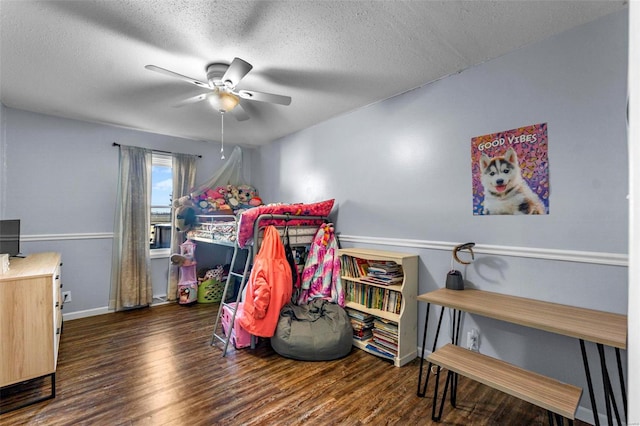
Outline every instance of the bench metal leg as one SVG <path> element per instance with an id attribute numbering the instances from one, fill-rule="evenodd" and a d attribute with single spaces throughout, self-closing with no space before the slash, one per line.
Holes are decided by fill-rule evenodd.
<path id="1" fill-rule="evenodd" d="M 458 310 L 453 310 L 452 338 L 452 343 L 457 346 L 459 344 L 461 321 L 461 317 L 462 311 Z M 457 392 L 459 376 L 457 373 L 453 373 L 452 382 L 452 386 L 451 390 L 450 401 L 451 404 L 455 409 L 456 405 Z M 457 318 L 455 317 L 457 312 Z"/>
<path id="2" fill-rule="evenodd" d="M 622 368 L 622 364 L 620 354 L 620 348 L 615 348 L 617 364 L 619 377 L 619 381 L 621 386 L 621 390 L 625 419 L 627 419 L 627 399 L 625 383 Z"/>
<path id="3" fill-rule="evenodd" d="M 547 413 L 550 426 L 554 426 L 556 424 L 559 426 L 563 426 L 565 418 L 559 414 L 555 413 L 547 409 Z M 571 426 L 574 424 L 572 419 L 567 419 L 568 425 Z M 555 421 L 554 419 L 555 416 Z"/>
<path id="4" fill-rule="evenodd" d="M 436 380 L 434 388 L 434 392 L 432 410 L 432 420 L 437 422 L 441 419 L 444 407 L 447 398 L 447 394 L 450 384 L 451 386 L 450 403 L 455 409 L 456 405 L 457 389 L 459 374 L 455 373 L 451 371 L 447 371 L 447 376 L 443 392 L 442 398 L 439 405 L 438 413 L 436 416 L 436 409 L 438 398 L 438 391 L 441 367 L 437 366 Z M 452 344 L 458 345 L 461 325 L 461 317 L 462 311 L 453 309 L 452 336 Z M 436 344 L 440 329 L 443 315 L 446 308 L 442 307 L 433 348 L 432 353 L 436 348 Z M 423 391 L 426 392 L 426 384 Z"/>
<path id="5" fill-rule="evenodd" d="M 606 364 L 606 358 L 603 344 L 596 344 L 599 356 L 601 370 L 602 376 L 605 401 L 605 405 L 608 425 L 613 425 L 613 420 L 612 415 L 615 414 L 618 426 L 623 424 L 617 405 L 615 396 Z M 590 400 L 594 417 L 595 426 L 600 426 L 600 421 L 597 409 L 594 392 L 592 379 L 589 367 L 584 340 L 580 339 L 581 350 L 588 387 Z M 625 383 L 622 368 L 619 349 L 616 347 L 616 357 L 623 404 L 623 410 L 626 420 L 627 412 L 627 407 Z"/>
<path id="6" fill-rule="evenodd" d="M 424 397 L 426 389 L 428 382 L 430 371 L 427 371 L 426 380 L 423 391 L 421 391 L 422 376 L 423 374 L 424 357 L 426 345 L 426 340 L 430 308 L 431 304 L 429 302 L 427 305 L 424 326 L 421 355 L 420 359 L 419 378 L 418 383 L 417 396 Z M 429 370 L 431 367 L 431 363 L 429 363 Z"/>
<path id="7" fill-rule="evenodd" d="M 430 371 L 433 364 L 429 361 L 424 386 L 422 383 L 425 349 L 427 344 L 426 339 L 428 326 L 429 314 L 431 304 L 428 302 L 425 317 L 423 336 L 422 350 L 420 364 L 417 396 L 421 397 L 425 397 L 429 379 Z M 460 336 L 461 320 L 462 311 L 458 310 L 453 310 L 452 339 L 452 343 L 458 345 Z M 449 373 L 452 374 L 451 383 L 452 391 L 450 395 L 452 407 L 456 406 L 457 387 L 459 375 L 455 373 Z M 446 308 L 442 307 L 439 318 L 436 332 L 432 348 L 433 353 L 436 349 L 444 313 Z"/>
<path id="8" fill-rule="evenodd" d="M 432 410 L 432 420 L 438 422 L 439 422 L 442 416 L 444 406 L 446 399 L 448 389 L 449 385 L 453 380 L 453 373 L 450 371 L 448 371 L 444 389 L 442 397 L 439 408 L 438 415 L 435 414 L 438 396 L 438 389 L 440 374 L 442 368 L 438 365 L 437 369 L 435 386 L 434 387 L 434 392 Z"/>
<path id="9" fill-rule="evenodd" d="M 609 425 L 612 425 L 611 407 L 612 407 L 616 417 L 618 425 L 621 426 L 622 422 L 620 416 L 610 380 L 607 367 L 606 366 L 606 359 L 603 344 L 597 344 L 597 346 L 601 364 L 605 397 L 605 401 L 607 412 L 607 417 Z"/>
<path id="10" fill-rule="evenodd" d="M 429 309 L 430 303 L 427 306 L 427 312 L 425 318 L 425 330 L 423 338 L 423 343 L 422 354 L 420 362 L 420 370 L 419 375 L 418 390 L 417 395 L 420 397 L 424 397 L 426 393 L 427 388 L 430 375 L 430 371 L 433 364 L 429 361 L 428 370 L 426 376 L 424 385 L 422 389 L 421 388 L 424 360 L 424 351 L 426 344 L 426 332 L 428 323 L 428 319 Z M 439 319 L 435 337 L 432 349 L 432 353 L 435 351 L 438 339 L 444 312 L 444 308 L 442 308 Z"/>
<path id="11" fill-rule="evenodd" d="M 437 403 L 438 385 L 439 387 L 440 372 L 441 370 L 439 366 L 437 368 L 436 379 L 434 387 L 434 393 L 432 405 L 432 420 L 435 421 L 439 421 L 439 417 L 440 416 L 436 417 L 435 412 Z M 448 386 L 448 382 L 447 380 L 447 384 Z"/>
<path id="12" fill-rule="evenodd" d="M 584 340 L 580 338 L 580 344 L 583 361 L 588 387 L 590 400 L 593 414 L 594 418 L 595 426 L 600 426 L 599 417 L 596 406 L 594 393 L 592 381 L 590 372 L 588 360 L 586 352 Z"/>

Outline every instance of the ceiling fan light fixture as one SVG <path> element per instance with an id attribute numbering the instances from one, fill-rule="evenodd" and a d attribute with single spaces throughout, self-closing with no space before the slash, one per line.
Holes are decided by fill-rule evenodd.
<path id="1" fill-rule="evenodd" d="M 208 100 L 212 107 L 218 111 L 223 112 L 228 112 L 234 109 L 238 105 L 239 101 L 239 97 L 231 93 L 224 91 L 218 91 L 208 96 Z"/>
<path id="2" fill-rule="evenodd" d="M 236 56 L 231 63 L 212 63 L 206 66 L 206 80 L 198 80 L 155 65 L 145 65 L 146 69 L 178 79 L 208 91 L 189 98 L 173 106 L 178 107 L 207 100 L 213 108 L 220 113 L 229 112 L 235 109 L 234 118 L 239 121 L 246 121 L 250 117 L 244 110 L 243 105 L 239 105 L 240 99 L 263 102 L 288 106 L 291 102 L 291 97 L 280 95 L 249 90 L 236 90 L 236 85 L 253 69 L 252 65 Z"/>

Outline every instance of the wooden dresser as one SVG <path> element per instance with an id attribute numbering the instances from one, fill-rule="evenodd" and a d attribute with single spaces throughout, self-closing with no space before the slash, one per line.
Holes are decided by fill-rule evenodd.
<path id="1" fill-rule="evenodd" d="M 45 399 L 55 397 L 55 376 L 60 335 L 62 330 L 61 257 L 60 253 L 49 252 L 28 255 L 24 258 L 11 258 L 9 271 L 0 275 L 0 388 L 40 377 L 50 376 L 52 383 L 52 394 Z"/>

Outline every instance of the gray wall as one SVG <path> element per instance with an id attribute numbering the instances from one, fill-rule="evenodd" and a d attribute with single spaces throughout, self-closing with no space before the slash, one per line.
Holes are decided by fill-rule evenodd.
<path id="1" fill-rule="evenodd" d="M 477 262 L 463 270 L 470 284 L 482 289 L 626 314 L 627 304 L 627 158 L 625 117 L 627 53 L 627 14 L 623 11 L 399 96 L 323 123 L 247 154 L 245 175 L 267 201 L 308 202 L 335 197 L 337 204 L 334 215 L 343 246 L 366 246 L 417 253 L 421 256 L 419 294 L 441 287 L 450 265 L 450 248 L 454 243 L 476 241 Z M 74 292 L 67 313 L 105 309 L 108 301 L 113 217 L 118 160 L 112 142 L 205 155 L 199 164 L 197 182 L 202 182 L 219 167 L 218 145 L 30 113 L 0 106 L 0 218 L 22 218 L 25 253 L 54 249 L 63 253 L 65 288 Z M 470 141 L 472 137 L 542 122 L 548 122 L 551 195 L 550 215 L 537 217 L 473 217 L 471 197 Z M 480 351 L 586 388 L 576 340 L 467 315 L 464 328 L 480 328 Z M 153 260 L 154 289 L 166 287 L 166 259 Z M 578 417 L 590 421 L 588 398 L 584 395 Z M 426 307 L 419 305 L 421 319 Z"/>
<path id="2" fill-rule="evenodd" d="M 343 246 L 366 246 L 420 254 L 419 294 L 442 287 L 450 265 L 451 244 L 473 241 L 479 245 L 476 263 L 462 270 L 471 285 L 486 290 L 625 314 L 627 309 L 627 142 L 625 117 L 627 65 L 627 14 L 623 11 L 393 98 L 324 122 L 260 149 L 254 168 L 255 182 L 268 199 L 296 202 L 335 198 L 338 206 L 333 215 Z M 472 137 L 544 122 L 548 123 L 550 178 L 550 215 L 541 216 L 472 216 L 470 141 Z M 467 314 L 464 328 L 480 328 L 480 351 L 585 388 L 579 415 L 589 421 L 590 412 L 578 341 Z M 419 304 L 419 315 L 423 318 L 426 306 Z M 421 345 L 423 324 L 418 334 Z"/>
<path id="3" fill-rule="evenodd" d="M 21 218 L 22 237 L 21 250 L 24 254 L 42 251 L 60 251 L 63 258 L 64 289 L 72 292 L 72 302 L 65 305 L 65 315 L 105 312 L 108 304 L 110 283 L 112 242 L 118 169 L 118 149 L 112 146 L 113 142 L 175 152 L 199 154 L 204 157 L 198 161 L 197 184 L 204 183 L 222 164 L 217 143 L 188 140 L 99 124 L 83 122 L 23 111 L 1 106 L 2 139 L 0 149 L 3 154 L 0 187 L 0 218 Z M 169 258 L 152 259 L 152 279 L 154 295 L 166 295 Z M 247 164 L 251 161 L 252 150 L 244 149 L 243 153 Z M 245 178 L 250 182 L 251 174 L 248 165 L 244 171 Z M 234 147 L 230 145 L 226 149 L 228 155 Z"/>

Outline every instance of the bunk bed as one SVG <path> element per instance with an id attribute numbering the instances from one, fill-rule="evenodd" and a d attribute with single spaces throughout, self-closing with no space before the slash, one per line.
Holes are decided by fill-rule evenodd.
<path id="1" fill-rule="evenodd" d="M 311 244 L 320 226 L 330 221 L 328 216 L 334 206 L 334 199 L 310 204 L 272 204 L 259 206 L 243 211 L 238 216 L 228 214 L 196 215 L 197 221 L 193 229 L 187 233 L 187 238 L 194 241 L 223 246 L 234 249 L 233 255 L 224 288 L 211 340 L 211 346 L 221 341 L 224 345 L 222 355 L 226 356 L 229 343 L 236 338 L 233 331 L 236 318 L 236 308 L 241 300 L 242 292 L 248 280 L 251 265 L 259 250 L 265 228 L 270 225 L 275 226 L 282 238 L 287 234 L 290 246 L 307 246 Z M 235 302 L 227 303 L 227 295 L 231 290 L 236 295 Z M 227 325 L 220 333 L 218 326 L 224 326 L 225 318 Z M 241 251 L 247 254 L 241 257 Z"/>
<path id="2" fill-rule="evenodd" d="M 316 203 L 276 204 L 263 205 L 245 210 L 238 215 L 226 214 L 212 214 L 206 215 L 196 214 L 197 222 L 193 229 L 186 234 L 188 238 L 197 241 L 234 247 L 241 249 L 252 248 L 254 258 L 257 253 L 263 229 L 270 224 L 277 227 L 282 237 L 285 227 L 289 228 L 290 245 L 297 245 L 310 244 L 318 228 L 324 221 L 328 221 L 328 216 L 334 205 L 334 198 Z"/>

